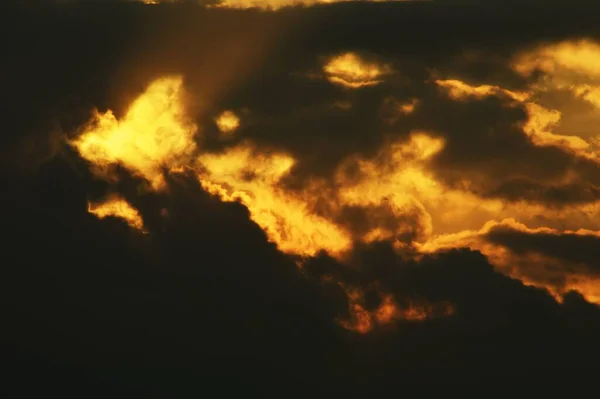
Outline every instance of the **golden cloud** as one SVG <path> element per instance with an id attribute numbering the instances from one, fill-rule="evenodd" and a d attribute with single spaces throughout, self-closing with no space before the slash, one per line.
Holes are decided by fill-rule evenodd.
<path id="1" fill-rule="evenodd" d="M 186 164 L 196 149 L 194 138 L 198 128 L 195 124 L 187 120 L 183 98 L 184 94 L 181 77 L 167 77 L 158 80 L 149 85 L 145 92 L 135 100 L 122 119 L 118 120 L 111 110 L 104 113 L 96 112 L 94 118 L 79 137 L 71 142 L 82 157 L 94 165 L 96 173 L 107 176 L 110 172 L 110 166 L 116 164 L 121 165 L 133 173 L 148 180 L 154 189 L 161 189 L 165 187 L 163 171 Z"/>
<path id="2" fill-rule="evenodd" d="M 109 178 L 111 165 L 121 165 L 135 175 L 148 181 L 154 190 L 165 189 L 164 171 L 192 170 L 205 190 L 226 202 L 239 202 L 248 208 L 250 217 L 282 252 L 308 257 L 324 251 L 341 260 L 351 253 L 356 244 L 390 240 L 398 251 L 410 250 L 425 254 L 451 248 L 468 247 L 482 252 L 499 271 L 530 284 L 546 288 L 558 298 L 570 289 L 579 290 L 588 300 L 600 303 L 599 284 L 584 265 L 535 251 L 520 253 L 509 246 L 489 240 L 490 234 L 502 227 L 528 235 L 599 236 L 600 217 L 598 201 L 553 207 L 530 201 L 510 201 L 499 198 L 483 198 L 469 188 L 469 181 L 450 187 L 439 178 L 434 169 L 436 159 L 443 154 L 452 139 L 438 132 L 417 130 L 402 138 L 386 138 L 374 156 L 348 155 L 337 167 L 331 177 L 308 178 L 300 190 L 287 188 L 285 181 L 299 161 L 283 150 L 267 149 L 252 141 L 245 141 L 216 152 L 205 151 L 196 144 L 197 126 L 186 117 L 185 98 L 180 77 L 166 77 L 153 82 L 119 120 L 111 111 L 97 113 L 94 119 L 72 143 L 81 156 L 92 164 L 99 175 Z M 479 100 L 492 96 L 504 99 L 509 106 L 523 109 L 528 118 L 519 126 L 523 137 L 537 147 L 554 147 L 577 159 L 598 162 L 597 144 L 591 137 L 556 132 L 565 110 L 556 110 L 538 101 L 541 86 L 535 83 L 527 90 L 515 91 L 492 85 L 474 86 L 456 79 L 438 80 L 434 83 L 453 101 Z M 431 304 L 417 304 L 402 308 L 387 293 L 382 293 L 381 307 L 373 311 L 366 310 L 362 293 L 357 289 L 344 287 L 348 295 L 350 320 L 339 320 L 348 329 L 364 333 L 394 320 L 427 318 L 431 314 L 451 314 L 451 305 L 434 312 Z M 330 82 L 354 89 L 379 84 L 390 69 L 386 66 L 367 62 L 354 53 L 347 53 L 329 59 L 323 70 Z M 590 75 L 597 72 L 595 67 L 573 60 L 570 51 L 594 62 L 596 47 L 583 43 L 583 50 L 563 45 L 541 51 L 547 61 L 521 55 L 515 68 L 524 74 L 535 67 L 552 74 L 562 68 Z M 114 216 L 123 218 L 133 227 L 142 229 L 141 216 L 122 199 L 89 208 L 97 217 Z M 226 110 L 214 120 L 222 133 L 231 133 L 240 126 L 239 116 Z M 412 114 L 422 101 L 416 98 L 404 104 L 390 98 L 390 104 L 402 115 Z M 347 215 L 350 209 L 359 209 L 365 216 L 361 221 Z M 592 97 L 596 86 L 589 80 L 590 89 L 583 94 L 574 91 L 580 98 Z M 573 173 L 562 178 L 565 184 L 578 179 Z M 567 263 L 573 272 L 566 272 Z"/>
<path id="3" fill-rule="evenodd" d="M 240 127 L 240 119 L 233 111 L 227 110 L 219 115 L 215 120 L 215 122 L 220 131 L 224 136 L 224 137 L 228 137 Z"/>
<path id="4" fill-rule="evenodd" d="M 328 80 L 332 83 L 346 87 L 356 89 L 376 85 L 382 82 L 383 75 L 390 73 L 391 69 L 387 66 L 373 62 L 369 62 L 365 60 L 358 55 L 350 52 L 332 57 L 326 63 L 323 68 Z"/>
<path id="5" fill-rule="evenodd" d="M 340 325 L 349 330 L 362 334 L 367 334 L 377 327 L 386 326 L 398 321 L 422 321 L 451 316 L 455 313 L 455 309 L 451 304 L 442 302 L 435 304 L 415 301 L 402 308 L 395 300 L 393 296 L 389 294 L 380 294 L 380 303 L 375 310 L 370 311 L 366 309 L 364 294 L 361 289 L 348 287 L 338 282 L 346 292 L 348 299 L 348 318 L 338 320 Z"/>
<path id="6" fill-rule="evenodd" d="M 308 256 L 314 255 L 321 250 L 326 250 L 333 254 L 340 254 L 350 249 L 351 243 L 349 235 L 330 221 L 312 212 L 307 203 L 297 196 L 288 192 L 279 186 L 280 181 L 291 169 L 295 162 L 290 156 L 283 154 L 263 154 L 250 144 L 246 143 L 219 154 L 203 154 L 197 159 L 201 171 L 198 175 L 201 184 L 207 191 L 218 196 L 225 201 L 237 201 L 248 207 L 252 220 L 262 227 L 271 241 L 277 244 L 279 249 L 285 252 Z"/>
<path id="7" fill-rule="evenodd" d="M 221 0 L 213 7 L 246 9 L 251 8 L 257 8 L 269 10 L 276 10 L 289 7 L 302 6 L 312 6 L 322 4 L 327 4 L 347 2 L 357 1 L 372 2 L 396 2 L 419 1 L 425 1 L 423 0 Z"/>
<path id="8" fill-rule="evenodd" d="M 143 220 L 141 215 L 137 209 L 136 209 L 124 199 L 118 196 L 113 196 L 101 202 L 88 204 L 88 211 L 99 219 L 103 219 L 107 217 L 115 217 L 123 220 L 132 228 L 145 233 Z"/>

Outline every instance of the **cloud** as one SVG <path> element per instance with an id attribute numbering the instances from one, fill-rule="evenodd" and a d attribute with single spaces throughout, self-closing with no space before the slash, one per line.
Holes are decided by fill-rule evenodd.
<path id="1" fill-rule="evenodd" d="M 380 79 L 384 74 L 389 73 L 389 68 L 385 66 L 374 63 L 368 63 L 362 59 L 357 55 L 353 53 L 345 53 L 331 58 L 323 67 L 328 80 L 332 83 L 341 85 L 350 88 L 358 89 L 358 88 L 376 85 L 382 82 Z"/>
<path id="2" fill-rule="evenodd" d="M 428 0 L 190 0 L 194 2 L 211 7 L 238 9 L 261 9 L 274 11 L 291 7 L 308 7 L 317 5 L 321 5 L 337 3 L 344 3 L 353 1 L 360 2 L 395 2 L 418 1 L 430 1 Z M 139 1 L 145 4 L 151 5 L 156 4 L 167 4 L 188 1 L 186 0 L 132 0 Z"/>
<path id="3" fill-rule="evenodd" d="M 163 397 L 196 396 L 221 377 L 229 376 L 222 388 L 242 388 L 263 397 L 296 386 L 313 386 L 353 395 L 407 383 L 473 381 L 487 377 L 508 378 L 550 367 L 563 378 L 584 365 L 580 357 L 600 354 L 597 342 L 600 320 L 596 252 L 600 218 L 597 205 L 598 165 L 595 155 L 594 79 L 547 50 L 553 67 L 522 74 L 514 64 L 521 57 L 566 43 L 596 43 L 592 13 L 533 28 L 528 10 L 508 15 L 495 9 L 406 4 L 350 4 L 288 9 L 279 13 L 177 6 L 145 7 L 113 3 L 47 8 L 48 15 L 24 10 L 6 25 L 16 37 L 6 49 L 6 96 L 2 141 L 3 218 L 6 238 L 0 292 L 4 322 L 3 339 L 13 349 L 5 365 L 27 362 L 40 366 L 38 372 L 7 367 L 29 381 L 52 371 L 80 369 L 102 381 Z M 331 82 L 323 66 L 344 53 L 386 72 L 366 79 L 379 82 L 356 89 Z M 240 125 L 225 141 L 217 121 L 226 109 L 236 114 Z M 337 69 L 338 79 L 355 80 L 354 68 Z M 550 20 L 551 12 L 537 9 L 538 21 Z M 99 209 L 118 217 L 97 217 Z M 66 378 L 93 385 L 88 378 Z M 30 359 L 29 352 L 50 360 Z"/>
<path id="4" fill-rule="evenodd" d="M 144 227 L 143 220 L 138 211 L 129 204 L 128 202 L 121 198 L 117 197 L 113 197 L 103 202 L 93 204 L 89 204 L 88 208 L 89 212 L 101 219 L 108 217 L 112 217 L 121 218 L 125 220 L 129 226 L 140 231 L 144 231 Z"/>
<path id="5" fill-rule="evenodd" d="M 236 130 L 240 127 L 240 119 L 233 111 L 227 110 L 222 113 L 216 118 L 215 122 L 221 132 L 226 137 L 232 134 Z"/>
<path id="6" fill-rule="evenodd" d="M 129 108 L 122 121 L 118 121 L 111 110 L 97 115 L 88 128 L 72 142 L 83 158 L 91 162 L 101 174 L 108 173 L 109 164 L 119 164 L 147 179 L 154 188 L 158 189 L 164 186 L 161 168 L 173 169 L 181 165 L 185 158 L 194 152 L 196 148 L 194 138 L 197 128 L 193 123 L 184 121 L 181 77 L 168 77 L 153 82 L 146 90 Z"/>

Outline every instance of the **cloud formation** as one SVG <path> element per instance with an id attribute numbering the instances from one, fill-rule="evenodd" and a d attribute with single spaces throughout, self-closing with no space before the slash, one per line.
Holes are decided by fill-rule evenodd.
<path id="1" fill-rule="evenodd" d="M 552 366 L 557 374 L 586 367 L 579 354 L 600 355 L 596 337 L 600 329 L 598 261 L 600 175 L 595 124 L 600 117 L 595 97 L 600 38 L 590 13 L 533 29 L 526 11 L 508 15 L 496 10 L 413 4 L 350 4 L 288 9 L 277 13 L 185 6 L 140 7 L 118 4 L 64 5 L 46 10 L 52 18 L 20 8 L 10 26 L 18 40 L 6 49 L 6 93 L 15 112 L 2 115 L 3 208 L 7 240 L 0 295 L 6 326 L 2 337 L 12 348 L 6 364 L 36 364 L 41 371 L 12 371 L 30 379 L 54 371 L 68 381 L 78 367 L 90 372 L 81 384 L 119 385 L 112 389 L 164 397 L 198 396 L 217 377 L 230 376 L 226 386 L 265 396 L 293 386 L 325 387 L 350 395 L 406 382 L 478 380 L 500 372 L 507 378 Z M 551 20 L 552 11 L 543 11 L 538 20 Z"/>

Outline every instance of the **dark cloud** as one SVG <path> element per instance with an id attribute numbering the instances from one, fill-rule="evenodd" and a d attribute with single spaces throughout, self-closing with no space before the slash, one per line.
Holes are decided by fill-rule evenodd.
<path id="1" fill-rule="evenodd" d="M 518 201 L 522 200 L 557 205 L 573 203 L 592 203 L 598 199 L 598 187 L 600 177 L 596 162 L 579 158 L 560 148 L 535 146 L 524 132 L 522 127 L 528 117 L 524 107 L 510 105 L 510 100 L 492 96 L 484 98 L 457 102 L 453 100 L 439 98 L 425 99 L 407 123 L 444 134 L 447 138 L 446 148 L 435 160 L 434 172 L 452 187 L 460 186 L 467 182 L 472 183 L 471 190 L 480 196 Z M 581 179 L 573 183 L 556 183 L 572 171 Z M 429 118 L 431 114 L 440 115 L 439 119 Z"/>
<path id="2" fill-rule="evenodd" d="M 450 99 L 429 79 L 431 74 L 452 75 L 470 82 L 500 84 L 513 89 L 523 88 L 528 81 L 509 70 L 505 61 L 517 50 L 542 41 L 595 33 L 595 13 L 570 10 L 555 21 L 558 11 L 490 9 L 412 4 L 342 5 L 272 13 L 199 9 L 187 6 L 155 8 L 132 4 L 75 5 L 43 8 L 18 8 L 2 15 L 4 59 L 1 125 L 4 245 L 0 287 L 4 365 L 11 370 L 9 388 L 77 396 L 198 397 L 217 385 L 222 392 L 240 388 L 263 397 L 314 387 L 352 396 L 411 383 L 491 381 L 551 368 L 564 374 L 589 367 L 589 358 L 599 355 L 600 309 L 576 293 L 569 293 L 560 305 L 549 293 L 498 273 L 481 253 L 465 249 L 433 254 L 417 261 L 382 242 L 358 246 L 345 263 L 323 254 L 296 266 L 297 259 L 279 252 L 240 204 L 227 204 L 205 193 L 191 176 L 169 177 L 169 193 L 140 193 L 141 181 L 122 172 L 118 185 L 96 179 L 82 161 L 64 146 L 64 137 L 75 135 L 94 107 L 121 114 L 150 80 L 168 73 L 183 73 L 200 126 L 206 126 L 224 108 L 242 112 L 241 138 L 288 151 L 298 158 L 297 182 L 308 175 L 328 175 L 349 154 L 375 155 L 387 137 L 406 138 L 411 129 L 432 130 L 447 139 L 447 146 L 430 167 L 448 186 L 470 178 L 480 196 L 559 203 L 585 202 L 597 196 L 598 166 L 557 149 L 533 147 L 517 125 L 526 117 L 523 109 L 497 97 L 459 102 Z M 418 301 L 453 304 L 456 313 L 424 321 L 397 321 L 363 336 L 343 329 L 337 321 L 348 316 L 349 300 L 340 283 L 363 290 L 366 310 L 376 311 L 384 293 L 391 294 L 401 307 Z M 598 237 L 525 233 L 499 228 L 488 232 L 486 239 L 518 253 L 537 252 L 560 260 L 596 265 Z M 344 89 L 306 74 L 318 70 L 325 57 L 344 51 L 372 54 L 391 64 L 399 72 L 381 85 L 359 90 Z M 138 234 L 116 219 L 98 220 L 87 212 L 87 201 L 100 199 L 113 192 L 118 192 L 141 211 L 150 234 Z M 395 219 L 384 205 L 369 210 L 347 208 L 341 218 L 353 231 L 364 233 L 372 223 L 406 234 L 408 243 L 424 233 L 403 228 L 413 218 Z M 389 124 L 383 99 L 420 100 L 414 112 Z M 576 185 L 551 186 L 552 180 L 574 170 L 583 177 Z M 225 144 L 206 140 L 204 148 L 217 149 Z M 492 53 L 494 57 L 471 56 Z"/>
<path id="3" fill-rule="evenodd" d="M 486 236 L 486 240 L 509 248 L 516 253 L 521 254 L 536 253 L 545 255 L 551 258 L 558 259 L 562 261 L 577 265 L 583 265 L 588 268 L 587 272 L 594 274 L 598 272 L 598 248 L 600 237 L 593 235 L 584 235 L 572 233 L 564 234 L 555 234 L 544 232 L 526 232 L 515 230 L 505 226 L 494 227 Z"/>
<path id="4" fill-rule="evenodd" d="M 492 197 L 503 198 L 513 201 L 518 201 L 523 199 L 527 199 L 532 201 L 558 205 L 568 204 L 589 203 L 595 203 L 600 197 L 600 187 L 586 182 L 557 185 L 550 182 L 547 184 L 540 183 L 525 177 L 516 177 L 518 178 L 508 179 L 497 186 L 496 190 L 489 193 Z"/>

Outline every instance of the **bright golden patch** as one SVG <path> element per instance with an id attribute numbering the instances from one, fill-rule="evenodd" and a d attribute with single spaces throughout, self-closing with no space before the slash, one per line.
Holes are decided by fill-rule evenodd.
<path id="1" fill-rule="evenodd" d="M 131 227 L 137 230 L 144 232 L 144 225 L 143 220 L 139 212 L 123 198 L 117 197 L 114 197 L 102 202 L 88 204 L 88 211 L 100 219 L 103 219 L 107 217 L 113 217 L 122 219 Z"/>
<path id="2" fill-rule="evenodd" d="M 220 154 L 202 154 L 197 161 L 204 172 L 199 174 L 200 183 L 209 192 L 218 196 L 225 201 L 237 201 L 248 207 L 252 220 L 262 227 L 271 241 L 277 244 L 278 248 L 284 252 L 309 256 L 315 254 L 320 250 L 326 250 L 333 254 L 338 254 L 349 249 L 351 242 L 347 233 L 330 221 L 314 214 L 304 201 L 279 187 L 280 180 L 288 173 L 295 162 L 291 157 L 283 154 L 262 154 L 250 145 L 246 144 L 228 150 Z"/>
<path id="3" fill-rule="evenodd" d="M 345 53 L 332 58 L 327 62 L 323 68 L 328 80 L 332 83 L 355 89 L 363 87 L 376 85 L 381 83 L 383 75 L 389 72 L 389 68 L 385 66 L 367 62 L 356 54 L 352 53 Z"/>
<path id="4" fill-rule="evenodd" d="M 326 4 L 355 1 L 357 0 L 220 0 L 217 4 L 211 7 L 248 9 L 249 8 L 259 8 L 269 10 L 278 10 L 282 8 L 298 6 L 311 6 L 319 4 Z M 415 1 L 431 1 L 429 0 L 363 0 L 361 1 L 374 2 L 392 2 Z"/>
<path id="5" fill-rule="evenodd" d="M 221 133 L 223 133 L 225 137 L 229 136 L 240 127 L 240 118 L 232 111 L 227 110 L 220 114 L 215 120 L 215 122 Z"/>
<path id="6" fill-rule="evenodd" d="M 83 158 L 91 162 L 96 168 L 96 173 L 108 174 L 110 165 L 119 164 L 135 174 L 149 181 L 154 189 L 160 189 L 164 187 L 163 171 L 185 164 L 196 149 L 194 138 L 197 128 L 195 124 L 187 121 L 184 111 L 182 79 L 178 77 L 167 77 L 153 82 L 140 97 L 135 100 L 122 119 L 118 120 L 110 109 L 105 113 L 96 113 L 94 119 L 79 137 L 73 140 L 72 144 Z"/>
<path id="7" fill-rule="evenodd" d="M 515 58 L 512 65 L 515 70 L 524 75 L 530 76 L 534 71 L 539 70 L 549 75 L 565 74 L 567 72 L 593 77 L 600 77 L 600 44 L 588 40 L 580 40 L 576 41 L 565 41 L 558 43 L 543 45 L 528 51 L 524 51 Z"/>
<path id="8" fill-rule="evenodd" d="M 530 97 L 530 93 L 521 92 L 517 92 L 505 89 L 498 86 L 488 85 L 473 86 L 459 80 L 453 79 L 447 80 L 436 80 L 435 82 L 438 86 L 447 90 L 450 97 L 456 100 L 460 100 L 470 96 L 481 98 L 487 96 L 503 94 L 517 101 L 525 101 Z"/>

